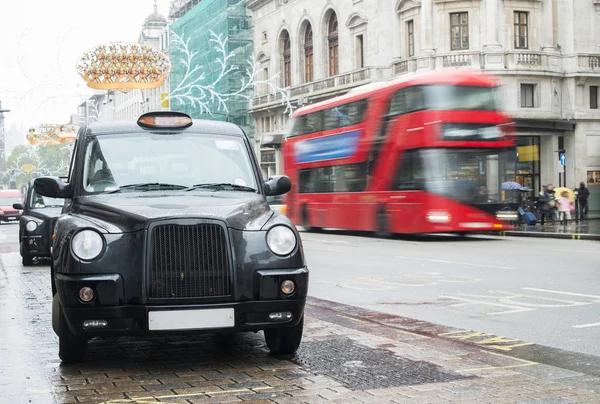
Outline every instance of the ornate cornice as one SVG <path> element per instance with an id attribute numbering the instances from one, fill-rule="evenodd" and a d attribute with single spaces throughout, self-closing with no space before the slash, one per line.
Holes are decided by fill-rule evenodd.
<path id="1" fill-rule="evenodd" d="M 396 8 L 395 8 L 397 13 L 401 13 L 406 12 L 415 8 L 421 7 L 421 0 L 398 0 L 396 4 Z"/>
<path id="2" fill-rule="evenodd" d="M 367 24 L 368 20 L 366 17 L 362 16 L 359 13 L 355 12 L 348 17 L 346 24 L 346 27 L 350 29 L 356 28 L 361 26 Z"/>

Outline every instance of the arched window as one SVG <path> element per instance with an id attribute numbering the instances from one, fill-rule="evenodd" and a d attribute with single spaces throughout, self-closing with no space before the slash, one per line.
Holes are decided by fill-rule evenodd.
<path id="1" fill-rule="evenodd" d="M 332 12 L 329 18 L 328 23 L 328 35 L 327 39 L 328 41 L 328 45 L 329 75 L 332 76 L 339 74 L 339 53 L 338 30 L 338 22 L 336 14 Z"/>
<path id="2" fill-rule="evenodd" d="M 305 32 L 304 45 L 304 51 L 305 73 L 305 82 L 312 82 L 314 78 L 313 75 L 313 32 L 312 27 L 309 22 L 306 28 Z"/>
<path id="3" fill-rule="evenodd" d="M 289 87 L 291 84 L 291 46 L 289 33 L 285 30 L 282 34 L 282 40 L 281 38 L 282 43 L 283 53 L 283 87 Z"/>

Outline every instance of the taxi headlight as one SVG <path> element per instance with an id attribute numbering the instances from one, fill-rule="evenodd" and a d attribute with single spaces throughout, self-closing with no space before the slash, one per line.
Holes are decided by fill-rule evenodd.
<path id="1" fill-rule="evenodd" d="M 277 255 L 284 256 L 290 254 L 294 250 L 296 246 L 297 240 L 295 233 L 288 227 L 281 225 L 272 228 L 268 231 L 267 236 L 267 244 L 269 248 L 273 253 Z"/>
<path id="2" fill-rule="evenodd" d="M 83 260 L 91 260 L 99 256 L 103 249 L 104 244 L 102 236 L 97 232 L 90 230 L 84 230 L 77 233 L 73 238 L 71 242 L 71 247 L 75 256 Z"/>
<path id="3" fill-rule="evenodd" d="M 36 222 L 34 221 L 28 221 L 25 227 L 27 231 L 32 232 L 36 230 L 38 226 Z"/>

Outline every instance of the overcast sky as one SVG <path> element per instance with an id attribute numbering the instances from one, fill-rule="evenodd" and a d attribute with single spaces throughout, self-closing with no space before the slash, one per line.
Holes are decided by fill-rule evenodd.
<path id="1" fill-rule="evenodd" d="M 24 1 L 0 0 L 0 97 L 3 109 L 11 109 L 6 115 L 6 130 L 13 124 L 22 125 L 26 129 L 39 123 L 66 123 L 77 110 L 79 103 L 93 92 L 76 72 L 76 63 L 79 56 L 94 46 L 109 42 L 136 42 L 145 18 L 153 12 L 154 0 L 104 0 L 100 2 L 88 0 L 28 0 Z M 159 12 L 167 16 L 170 0 L 157 0 Z"/>

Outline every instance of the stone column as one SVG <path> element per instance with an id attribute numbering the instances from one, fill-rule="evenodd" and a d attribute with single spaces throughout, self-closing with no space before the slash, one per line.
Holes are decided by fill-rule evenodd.
<path id="1" fill-rule="evenodd" d="M 488 50 L 497 50 L 503 48 L 498 39 L 498 21 L 499 17 L 498 4 L 498 0 L 485 0 L 485 23 L 486 31 L 485 38 L 484 49 Z"/>
<path id="2" fill-rule="evenodd" d="M 551 52 L 555 50 L 556 40 L 554 36 L 555 30 L 555 21 L 554 17 L 553 4 L 554 0 L 543 0 L 542 7 L 542 17 L 541 42 L 542 50 Z"/>
<path id="3" fill-rule="evenodd" d="M 433 0 L 422 0 L 421 4 L 420 15 L 420 22 L 421 26 L 420 33 L 420 49 L 422 53 L 434 53 L 433 44 Z"/>

